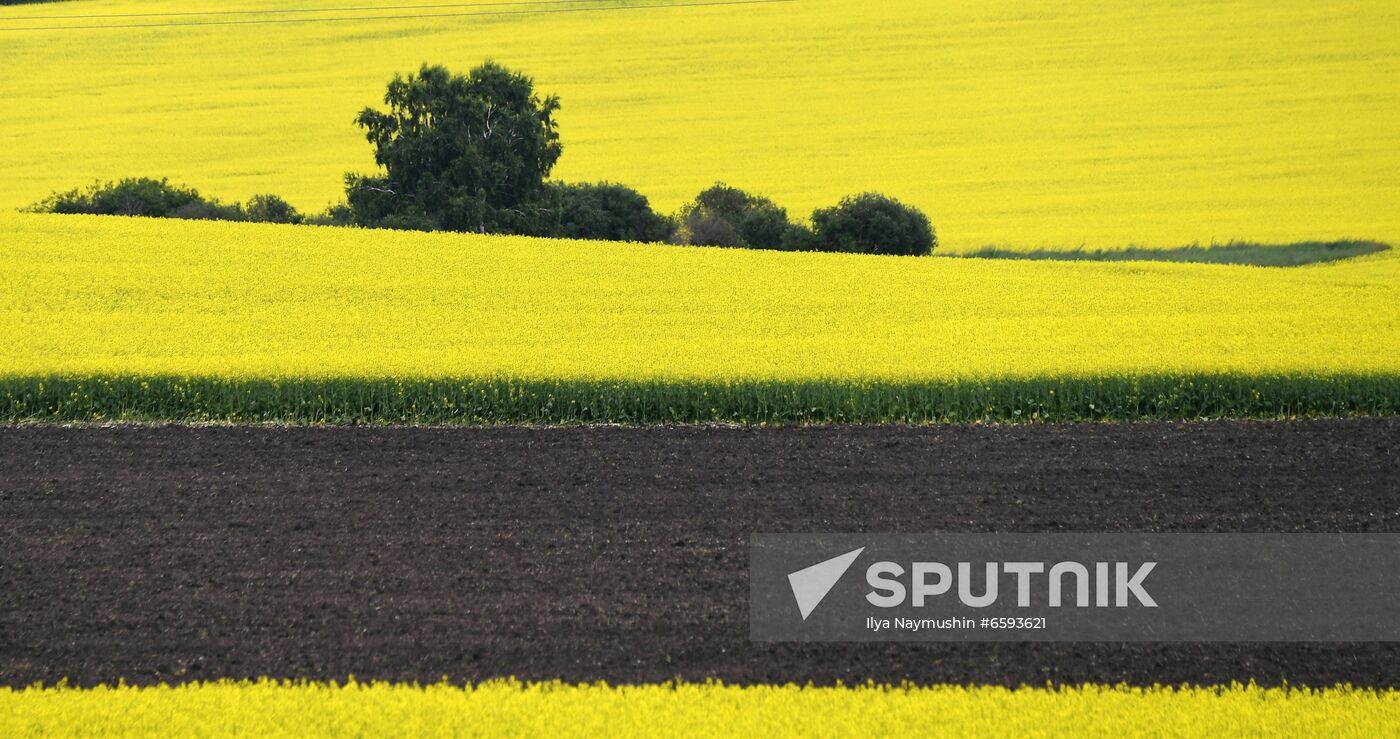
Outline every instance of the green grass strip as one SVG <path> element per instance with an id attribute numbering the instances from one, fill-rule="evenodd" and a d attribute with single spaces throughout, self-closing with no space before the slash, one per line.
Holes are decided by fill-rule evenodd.
<path id="1" fill-rule="evenodd" d="M 1329 417 L 1400 414 L 1400 375 L 1260 376 L 1207 374 L 1191 376 L 1075 377 L 936 382 L 770 381 L 642 381 L 463 379 L 235 379 L 200 377 L 0 377 L 0 422 L 209 422 L 313 424 L 695 424 L 924 423 L 1176 420 L 1225 417 L 1248 418 Z"/>
<path id="2" fill-rule="evenodd" d="M 1094 250 L 1082 249 L 1051 249 L 1019 250 L 990 247 L 949 255 L 965 258 L 1072 261 L 1158 261 L 1286 267 L 1341 260 L 1390 250 L 1389 245 L 1373 241 L 1339 241 L 1335 242 L 1303 242 L 1287 244 L 1262 244 L 1239 242 L 1208 246 L 1195 245 L 1167 248 L 1129 247 L 1121 249 Z"/>

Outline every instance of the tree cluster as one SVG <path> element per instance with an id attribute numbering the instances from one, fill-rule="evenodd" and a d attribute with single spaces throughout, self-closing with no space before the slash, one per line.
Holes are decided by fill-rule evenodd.
<path id="1" fill-rule="evenodd" d="M 490 61 L 462 76 L 438 66 L 424 66 L 415 74 L 394 77 L 383 100 L 388 110 L 364 109 L 357 119 L 384 173 L 377 175 L 347 174 L 347 201 L 353 222 L 361 226 L 634 241 L 668 241 L 682 244 L 804 251 L 832 251 L 914 255 L 930 254 L 937 238 L 927 218 L 919 210 L 873 192 L 855 196 L 812 214 L 811 227 L 789 220 L 786 210 L 769 200 L 720 183 L 706 190 L 673 217 L 658 215 L 643 195 L 618 183 L 568 184 L 547 179 L 563 151 L 554 116 L 561 106 L 558 97 L 536 95 L 532 79 Z"/>

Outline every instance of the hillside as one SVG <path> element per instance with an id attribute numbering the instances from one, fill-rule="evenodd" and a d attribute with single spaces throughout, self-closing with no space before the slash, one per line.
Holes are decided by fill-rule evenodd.
<path id="1" fill-rule="evenodd" d="M 581 10 L 628 3 L 569 3 L 570 12 L 518 13 L 563 5 L 418 9 L 415 14 L 472 14 L 403 20 L 299 23 L 298 19 L 394 15 L 408 11 L 290 13 L 286 10 L 345 7 L 343 0 L 194 2 L 167 0 L 93 0 L 0 9 L 0 28 L 276 20 L 276 24 L 3 31 L 6 73 L 0 80 L 0 99 L 26 102 L 0 108 L 0 150 L 7 152 L 0 207 L 22 207 L 53 191 L 124 176 L 164 176 L 232 201 L 271 190 L 312 211 L 339 197 L 342 174 L 371 168 L 371 153 L 352 120 L 361 107 L 379 102 L 386 80 L 426 61 L 464 70 L 490 57 L 535 76 L 539 89 L 560 94 L 565 153 L 555 174 L 565 180 L 613 180 L 633 185 L 667 211 L 718 179 L 773 197 L 800 217 L 849 193 L 875 188 L 928 211 L 947 247 L 1172 245 L 1238 239 L 1269 242 L 1362 237 L 1400 244 L 1400 86 L 1400 6 L 1381 0 L 1322 5 L 1301 1 L 1208 3 L 1167 0 L 1087 6 L 1080 2 L 944 3 L 824 0 L 728 6 Z M 274 15 L 22 20 L 39 16 L 216 11 L 280 11 Z"/>

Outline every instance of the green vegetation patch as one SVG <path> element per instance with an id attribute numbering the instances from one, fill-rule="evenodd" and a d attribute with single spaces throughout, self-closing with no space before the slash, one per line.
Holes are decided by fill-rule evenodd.
<path id="1" fill-rule="evenodd" d="M 454 379 L 276 379 L 245 380 L 197 377 L 13 377 L 0 379 L 0 422 L 210 422 L 315 424 L 695 424 L 926 423 L 1177 420 L 1226 417 L 1271 418 L 1400 414 L 1400 375 L 1266 376 L 1202 374 L 1190 376 L 1074 377 L 907 383 L 832 381 L 665 381 Z"/>
<path id="2" fill-rule="evenodd" d="M 1314 241 L 1275 245 L 1242 242 L 1205 246 L 1195 245 L 1167 248 L 1128 247 L 1123 249 L 1091 250 L 1083 249 L 1061 250 L 1052 249 L 1018 250 L 990 247 L 954 255 L 967 258 L 1082 261 L 1162 261 L 1285 267 L 1340 260 L 1389 250 L 1391 246 L 1379 242 L 1362 240 L 1346 240 L 1326 242 Z"/>

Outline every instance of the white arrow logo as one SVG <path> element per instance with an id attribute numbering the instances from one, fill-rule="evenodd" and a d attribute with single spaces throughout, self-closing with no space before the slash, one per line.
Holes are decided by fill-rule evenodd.
<path id="1" fill-rule="evenodd" d="M 863 547 L 789 574 L 788 578 L 800 611 L 801 616 L 804 621 L 829 592 L 864 549 Z"/>

